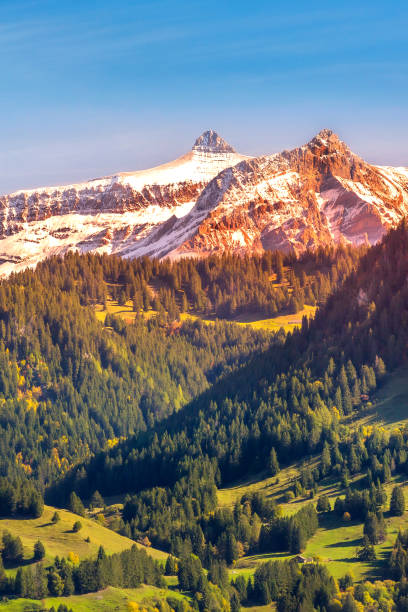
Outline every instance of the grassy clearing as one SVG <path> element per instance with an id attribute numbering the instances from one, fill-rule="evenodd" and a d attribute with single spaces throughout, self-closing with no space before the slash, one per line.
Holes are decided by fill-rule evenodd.
<path id="1" fill-rule="evenodd" d="M 47 598 L 41 602 L 28 599 L 11 600 L 0 604 L 1 609 L 7 612 L 23 612 L 39 610 L 53 606 L 56 608 L 61 604 L 71 607 L 76 612 L 110 612 L 114 610 L 118 612 L 123 612 L 128 610 L 127 602 L 136 602 L 140 604 L 152 605 L 156 602 L 170 597 L 178 599 L 182 599 L 187 597 L 180 593 L 171 589 L 161 589 L 148 585 L 143 585 L 136 589 L 122 589 L 113 587 L 109 587 L 96 593 L 58 598 Z"/>
<path id="2" fill-rule="evenodd" d="M 40 539 L 45 546 L 46 554 L 45 562 L 51 562 L 56 555 L 67 557 L 69 552 L 75 553 L 80 559 L 88 557 L 95 556 L 100 546 L 104 547 L 107 553 L 111 554 L 131 548 L 134 542 L 101 525 L 97 522 L 88 518 L 80 517 L 66 510 L 61 510 L 46 505 L 42 517 L 34 519 L 5 518 L 0 520 L 0 533 L 7 529 L 15 536 L 19 536 L 23 543 L 26 562 L 32 559 L 34 543 Z M 147 551 L 151 556 L 159 560 L 165 560 L 168 556 L 161 551 L 148 547 Z M 76 519 L 80 521 L 83 527 L 78 533 L 72 533 L 72 527 Z M 51 519 L 56 509 L 62 519 L 56 524 L 52 524 Z M 85 541 L 89 536 L 90 542 Z"/>
<path id="3" fill-rule="evenodd" d="M 306 556 L 316 558 L 326 564 L 333 576 L 337 578 L 342 576 L 349 571 L 353 572 L 356 580 L 373 580 L 382 578 L 392 548 L 399 530 L 408 529 L 408 512 L 402 517 L 390 517 L 387 511 L 385 517 L 387 528 L 387 533 L 385 541 L 376 546 L 377 561 L 372 563 L 362 563 L 356 557 L 356 549 L 361 545 L 363 532 L 363 523 L 354 521 L 346 522 L 342 519 L 332 514 L 319 516 L 320 526 L 315 535 L 310 539 L 304 552 Z M 292 556 L 284 552 L 252 555 L 241 558 L 230 572 L 231 578 L 238 574 L 242 574 L 247 577 L 254 573 L 257 566 L 261 563 L 273 560 L 289 560 Z M 225 489 L 220 492 L 222 501 L 224 506 L 231 506 L 235 500 L 247 491 L 261 490 L 270 491 L 269 481 L 276 480 L 271 478 L 267 478 L 258 482 L 244 483 L 230 489 Z M 296 512 L 303 504 L 310 503 L 310 499 L 303 498 L 282 506 L 283 514 L 287 515 Z M 395 484 L 402 486 L 408 502 L 408 481 L 397 477 L 385 486 L 389 503 L 392 489 Z M 319 494 L 327 494 L 331 499 L 333 504 L 335 498 L 343 492 L 336 487 L 328 483 L 320 490 Z M 288 468 L 286 478 L 290 478 L 292 468 Z M 359 477 L 354 481 L 358 486 Z"/>
<path id="4" fill-rule="evenodd" d="M 390 517 L 386 515 L 387 533 L 385 541 L 376 546 L 377 561 L 370 563 L 360 562 L 356 557 L 356 549 L 362 544 L 363 524 L 356 522 L 346 522 L 335 516 L 331 515 L 320 517 L 320 527 L 314 536 L 310 539 L 304 552 L 305 556 L 316 558 L 327 565 L 330 572 L 334 577 L 338 578 L 351 571 L 357 581 L 366 579 L 371 580 L 383 578 L 388 558 L 399 530 L 408 528 L 408 512 L 402 517 Z M 294 556 L 284 553 L 267 553 L 263 554 L 252 555 L 241 558 L 230 572 L 231 577 L 241 574 L 247 577 L 252 574 L 260 563 L 275 560 L 283 561 L 288 560 Z"/>
<path id="5" fill-rule="evenodd" d="M 399 530 L 408 528 L 408 515 L 401 517 L 386 517 L 387 533 L 386 540 L 376 547 L 377 561 L 370 563 L 362 563 L 355 556 L 356 549 L 361 543 L 363 531 L 363 524 L 354 522 L 346 523 L 336 517 L 321 518 L 321 527 L 311 539 L 304 553 L 309 556 L 316 556 L 326 563 L 331 573 L 336 577 L 341 576 L 351 570 L 357 580 L 366 579 L 372 580 L 383 577 L 388 558 Z"/>
<path id="6" fill-rule="evenodd" d="M 301 325 L 302 316 L 313 317 L 317 307 L 306 305 L 304 309 L 295 314 L 287 314 L 265 319 L 260 319 L 258 315 L 254 314 L 248 315 L 241 315 L 227 321 L 241 325 L 247 325 L 257 329 L 269 331 L 277 331 L 282 328 L 286 331 L 290 331 Z M 133 310 L 133 304 L 131 300 L 120 306 L 116 301 L 108 299 L 106 303 L 106 309 L 101 305 L 96 306 L 95 311 L 95 315 L 99 321 L 104 322 L 106 317 L 107 313 L 116 315 L 121 317 L 128 323 L 132 323 L 135 319 L 137 315 Z M 181 321 L 199 319 L 206 323 L 211 324 L 215 323 L 215 318 L 203 316 L 196 313 L 183 313 L 179 316 Z M 150 318 L 158 314 L 153 309 L 143 313 L 144 318 Z"/>
<path id="7" fill-rule="evenodd" d="M 241 608 L 247 612 L 274 612 L 276 609 L 276 605 L 273 603 L 270 604 L 262 606 L 257 606 L 243 607 Z"/>
<path id="8" fill-rule="evenodd" d="M 104 323 L 107 313 L 112 314 L 120 316 L 128 323 L 132 323 L 136 318 L 136 314 L 133 310 L 133 304 L 130 299 L 125 305 L 120 305 L 115 301 L 108 299 L 106 305 L 106 309 L 104 309 L 103 305 L 97 305 L 95 310 L 95 314 L 98 320 Z"/>
<path id="9" fill-rule="evenodd" d="M 271 331 L 278 331 L 281 327 L 286 331 L 290 331 L 300 326 L 301 325 L 303 316 L 307 316 L 309 318 L 314 316 L 316 310 L 316 306 L 311 306 L 305 305 L 304 309 L 295 314 L 288 314 L 266 319 L 260 319 L 255 315 L 242 315 L 234 319 L 233 322 L 243 325 L 250 325 L 256 329 L 261 329 Z"/>
<path id="10" fill-rule="evenodd" d="M 397 427 L 407 423 L 408 415 L 408 367 L 404 366 L 392 374 L 381 389 L 378 392 L 375 397 L 375 412 L 371 419 L 376 422 L 380 421 L 385 427 Z"/>
<path id="11" fill-rule="evenodd" d="M 234 503 L 240 500 L 244 494 L 259 491 L 272 500 L 281 505 L 284 514 L 292 514 L 298 510 L 306 503 L 310 502 L 310 499 L 306 498 L 297 499 L 289 503 L 284 502 L 284 495 L 293 483 L 303 466 L 308 465 L 313 468 L 318 463 L 318 458 L 316 457 L 304 462 L 297 462 L 281 470 L 278 476 L 271 477 L 265 472 L 254 475 L 227 488 L 218 490 L 218 505 L 221 507 L 233 507 Z M 327 486 L 325 493 L 330 494 L 331 487 Z"/>
<path id="12" fill-rule="evenodd" d="M 252 328 L 261 330 L 278 332 L 282 327 L 286 332 L 291 331 L 301 325 L 303 316 L 313 317 L 316 311 L 316 307 L 306 305 L 304 309 L 295 314 L 288 314 L 266 319 L 260 319 L 258 315 L 255 314 L 241 315 L 235 318 L 229 319 L 228 322 L 240 325 L 251 326 Z M 193 320 L 200 319 L 209 324 L 214 322 L 215 318 L 201 316 L 196 314 L 188 313 L 182 313 L 180 319 L 184 320 L 188 319 Z"/>

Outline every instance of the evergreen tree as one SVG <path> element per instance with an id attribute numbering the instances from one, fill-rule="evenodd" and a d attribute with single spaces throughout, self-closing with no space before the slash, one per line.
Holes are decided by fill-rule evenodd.
<path id="1" fill-rule="evenodd" d="M 235 536 L 231 533 L 227 533 L 226 544 L 225 558 L 227 565 L 231 565 L 237 558 L 238 560 L 239 552 Z"/>
<path id="2" fill-rule="evenodd" d="M 45 549 L 43 544 L 39 539 L 34 545 L 34 559 L 38 561 L 43 559 L 45 555 Z"/>
<path id="3" fill-rule="evenodd" d="M 390 512 L 392 516 L 402 516 L 405 511 L 405 499 L 403 490 L 400 486 L 395 486 L 392 491 L 391 499 L 390 504 Z"/>
<path id="4" fill-rule="evenodd" d="M 23 575 L 23 570 L 20 566 L 17 570 L 14 582 L 14 594 L 20 597 L 24 597 L 25 595 L 25 591 Z"/>
<path id="5" fill-rule="evenodd" d="M 64 584 L 62 579 L 60 575 L 55 571 L 51 571 L 48 575 L 48 591 L 51 596 L 58 597 L 62 596 L 64 593 Z"/>
<path id="6" fill-rule="evenodd" d="M 231 612 L 240 612 L 241 608 L 240 601 L 240 597 L 236 590 L 234 589 L 233 588 L 230 597 L 230 608 Z"/>
<path id="7" fill-rule="evenodd" d="M 85 516 L 85 509 L 83 504 L 81 500 L 78 495 L 74 492 L 72 492 L 70 496 L 69 508 L 71 512 L 72 512 L 81 516 Z"/>
<path id="8" fill-rule="evenodd" d="M 72 595 L 75 591 L 73 579 L 73 573 L 72 568 L 69 564 L 65 563 L 62 569 L 61 573 L 64 583 L 64 588 L 63 595 L 66 596 Z"/>
<path id="9" fill-rule="evenodd" d="M 324 495 L 320 496 L 317 502 L 316 508 L 318 512 L 330 512 L 331 510 L 330 500 L 328 496 L 327 495 Z"/>
<path id="10" fill-rule="evenodd" d="M 38 563 L 35 567 L 33 572 L 34 590 L 34 597 L 37 599 L 42 599 L 48 595 L 48 582 L 47 578 L 46 573 L 42 564 L 43 563 Z"/>
<path id="11" fill-rule="evenodd" d="M 329 473 L 331 466 L 331 459 L 330 448 L 327 442 L 325 442 L 323 448 L 321 459 L 321 466 L 322 474 L 325 475 Z"/>
<path id="12" fill-rule="evenodd" d="M 306 543 L 306 537 L 304 529 L 301 525 L 294 525 L 291 533 L 290 540 L 290 552 L 294 554 L 300 553 L 304 550 Z"/>
<path id="13" fill-rule="evenodd" d="M 0 555 L 0 593 L 1 593 L 6 590 L 7 586 L 7 577 L 5 571 L 3 562 L 2 555 Z"/>
<path id="14" fill-rule="evenodd" d="M 105 504 L 104 500 L 100 493 L 96 490 L 93 494 L 91 498 L 90 508 L 102 508 L 106 505 Z"/>
<path id="15" fill-rule="evenodd" d="M 270 453 L 269 460 L 269 470 L 271 475 L 274 476 L 278 473 L 280 468 L 279 465 L 275 448 L 272 448 Z"/>
<path id="16" fill-rule="evenodd" d="M 165 575 L 172 576 L 172 575 L 176 575 L 177 571 L 177 564 L 176 560 L 172 555 L 168 555 L 166 562 L 165 569 Z"/>
<path id="17" fill-rule="evenodd" d="M 360 609 L 353 597 L 352 593 L 347 593 L 345 601 L 341 609 L 342 611 L 343 612 L 359 612 Z"/>
<path id="18" fill-rule="evenodd" d="M 377 544 L 379 540 L 379 529 L 377 516 L 374 514 L 369 514 L 365 521 L 363 530 L 364 536 L 366 536 L 370 544 Z"/>
<path id="19" fill-rule="evenodd" d="M 374 547 L 370 542 L 367 536 L 364 536 L 363 543 L 361 547 L 357 549 L 357 556 L 361 561 L 368 562 L 375 561 L 377 559 Z"/>
<path id="20" fill-rule="evenodd" d="M 13 537 L 11 533 L 7 531 L 3 531 L 3 549 L 2 553 L 3 561 L 8 563 L 12 563 L 21 564 L 23 560 L 23 555 L 24 555 L 22 542 L 20 537 Z"/>

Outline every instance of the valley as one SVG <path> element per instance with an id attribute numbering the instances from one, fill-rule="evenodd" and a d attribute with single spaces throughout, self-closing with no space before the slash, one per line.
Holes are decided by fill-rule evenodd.
<path id="1" fill-rule="evenodd" d="M 0 612 L 408 612 L 408 131 L 407 112 L 408 2 L 341 3 L 98 0 L 0 0 Z"/>
<path id="2" fill-rule="evenodd" d="M 313 610 L 322 596 L 331 610 L 346 610 L 350 598 L 362 605 L 369 598 L 389 610 L 404 597 L 404 577 L 408 571 L 407 466 L 408 448 L 407 319 L 408 231 L 404 220 L 375 246 L 327 246 L 297 254 L 274 251 L 249 255 L 226 253 L 203 258 L 127 259 L 115 255 L 71 253 L 52 257 L 0 281 L 0 524 L 3 564 L 0 568 L 0 589 L 6 611 L 67 606 L 67 610 L 142 609 L 164 612 L 263 610 L 297 611 L 302 604 Z"/>

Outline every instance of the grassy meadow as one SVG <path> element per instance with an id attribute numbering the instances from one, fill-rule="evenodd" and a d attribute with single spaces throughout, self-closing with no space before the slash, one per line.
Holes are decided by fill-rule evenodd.
<path id="1" fill-rule="evenodd" d="M 69 609 L 71 606 L 74 612 L 123 612 L 131 610 L 130 603 L 132 602 L 138 604 L 142 609 L 144 606 L 155 607 L 156 602 L 171 597 L 177 599 L 182 599 L 187 597 L 171 588 L 163 589 L 148 585 L 143 585 L 136 589 L 124 589 L 112 587 L 108 587 L 99 592 L 80 595 L 73 595 L 68 597 L 50 598 L 46 598 L 40 602 L 35 600 L 22 598 L 0 603 L 0 608 L 6 612 L 34 612 L 50 608 L 53 605 L 56 609 L 61 604 L 65 604 Z"/>
<path id="2" fill-rule="evenodd" d="M 292 330 L 300 326 L 302 321 L 303 316 L 313 317 L 316 310 L 316 306 L 310 306 L 306 305 L 304 309 L 295 314 L 285 314 L 270 318 L 265 319 L 261 318 L 255 314 L 247 315 L 241 315 L 234 318 L 228 319 L 228 322 L 240 325 L 250 326 L 255 329 L 275 332 L 282 328 L 287 332 Z M 131 323 L 135 320 L 137 313 L 133 311 L 133 304 L 131 300 L 127 301 L 125 305 L 119 305 L 116 301 L 108 299 L 106 303 L 106 309 L 101 305 L 97 306 L 95 312 L 97 319 L 104 323 L 107 313 L 119 316 L 124 319 L 127 323 Z M 214 323 L 215 318 L 205 316 L 194 313 L 183 313 L 179 316 L 181 321 L 199 319 L 206 323 L 210 324 Z M 153 309 L 143 313 L 144 318 L 149 318 L 158 314 Z"/>
<path id="3" fill-rule="evenodd" d="M 95 557 L 101 545 L 109 555 L 131 548 L 135 542 L 105 527 L 95 520 L 76 515 L 66 510 L 62 510 L 49 506 L 45 506 L 43 514 L 40 518 L 34 519 L 8 518 L 0 519 L 0 534 L 6 530 L 10 531 L 13 535 L 21 538 L 24 549 L 24 559 L 27 564 L 33 559 L 33 546 L 38 539 L 44 544 L 46 553 L 45 563 L 53 561 L 56 555 L 67 557 L 71 551 L 81 559 L 89 557 Z M 154 558 L 163 561 L 167 558 L 167 554 L 150 547 L 146 551 Z M 73 523 L 78 520 L 82 523 L 82 529 L 76 533 L 72 532 Z M 51 521 L 52 517 L 56 510 L 60 516 L 60 521 L 54 525 Z M 85 541 L 89 538 L 89 542 Z"/>

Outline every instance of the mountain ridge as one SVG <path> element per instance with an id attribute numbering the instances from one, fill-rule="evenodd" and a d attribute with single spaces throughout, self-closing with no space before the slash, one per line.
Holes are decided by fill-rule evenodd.
<path id="1" fill-rule="evenodd" d="M 173 161 L 144 171 L 118 173 L 105 177 L 73 185 L 18 191 L 0 198 L 0 275 L 35 265 L 49 255 L 63 254 L 69 250 L 115 253 L 125 257 L 151 256 L 176 258 L 189 256 L 204 257 L 211 253 L 232 252 L 249 254 L 272 250 L 299 253 L 311 248 L 339 243 L 374 244 L 408 212 L 408 169 L 370 165 L 355 153 L 331 130 L 325 128 L 307 143 L 297 148 L 259 157 L 242 156 L 213 130 L 208 130 L 198 137 L 189 152 Z"/>
<path id="2" fill-rule="evenodd" d="M 175 160 L 156 167 L 134 172 L 123 172 L 74 184 L 17 191 L 0 197 L 0 275 L 35 265 L 50 254 L 62 254 L 71 249 L 77 249 L 81 251 L 116 252 L 128 241 L 132 244 L 149 233 L 156 225 L 164 222 L 173 215 L 182 216 L 188 212 L 207 183 L 223 169 L 236 163 L 247 157 L 238 153 L 212 130 L 207 130 L 195 142 L 191 150 Z"/>
<path id="3" fill-rule="evenodd" d="M 301 252 L 307 249 L 343 241 L 355 244 L 378 242 L 389 227 L 395 226 L 408 210 L 408 170 L 373 166 L 367 163 L 349 149 L 333 131 L 325 129 L 303 146 L 289 151 L 242 161 L 232 168 L 225 169 L 210 182 L 200 195 L 196 204 L 186 216 L 178 220 L 174 219 L 165 246 L 155 242 L 155 232 L 146 241 L 145 254 L 162 257 L 203 256 L 216 252 L 230 251 L 245 253 L 277 250 Z M 143 241 L 136 249 L 137 254 L 144 246 Z"/>

